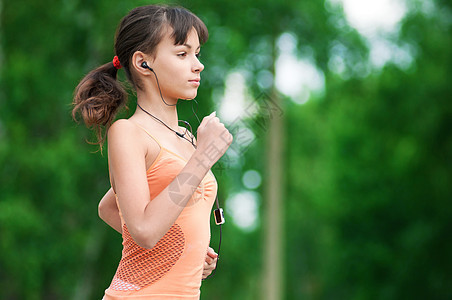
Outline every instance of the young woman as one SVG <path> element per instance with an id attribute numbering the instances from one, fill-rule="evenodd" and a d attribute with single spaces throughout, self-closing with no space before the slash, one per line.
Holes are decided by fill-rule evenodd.
<path id="1" fill-rule="evenodd" d="M 204 67 L 198 59 L 201 45 L 207 40 L 208 32 L 202 21 L 192 13 L 182 8 L 150 5 L 136 8 L 121 20 L 116 36 L 114 60 L 90 72 L 78 85 L 75 92 L 73 114 L 79 112 L 88 126 L 96 130 L 101 148 L 105 138 L 102 134 L 103 126 L 107 129 L 110 176 L 112 188 L 104 197 L 99 206 L 99 214 L 110 226 L 123 234 L 123 249 L 121 261 L 111 284 L 105 293 L 104 299 L 199 299 L 201 280 L 210 274 L 216 263 L 216 254 L 209 248 L 210 232 L 209 222 L 211 209 L 217 193 L 217 183 L 210 169 L 232 143 L 232 135 L 213 113 L 203 119 L 197 131 L 197 139 L 185 128 L 179 126 L 176 106 L 178 99 L 195 99 L 200 82 L 200 74 Z M 125 103 L 127 95 L 116 78 L 117 72 L 121 65 L 136 92 L 138 106 L 132 117 L 112 123 L 117 110 Z"/>

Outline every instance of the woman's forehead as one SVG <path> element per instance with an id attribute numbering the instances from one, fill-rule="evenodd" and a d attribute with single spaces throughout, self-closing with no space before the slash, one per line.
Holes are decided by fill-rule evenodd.
<path id="1" fill-rule="evenodd" d="M 192 48 L 196 49 L 200 47 L 200 43 L 198 34 L 195 28 L 193 26 L 191 29 L 187 34 L 186 39 L 182 44 L 176 45 L 175 43 L 174 30 L 169 26 L 168 26 L 164 33 L 161 42 L 158 44 L 163 44 L 168 47 L 181 46 L 191 46 L 188 48 Z"/>

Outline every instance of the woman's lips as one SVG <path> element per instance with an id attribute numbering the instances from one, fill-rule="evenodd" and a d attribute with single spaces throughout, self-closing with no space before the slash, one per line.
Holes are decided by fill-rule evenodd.
<path id="1" fill-rule="evenodd" d="M 196 86 L 199 86 L 200 84 L 200 79 L 198 78 L 196 79 L 189 80 L 190 83 Z"/>

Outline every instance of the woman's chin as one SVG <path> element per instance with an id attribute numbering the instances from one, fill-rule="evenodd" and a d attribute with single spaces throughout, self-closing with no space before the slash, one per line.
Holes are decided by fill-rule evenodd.
<path id="1" fill-rule="evenodd" d="M 183 100 L 193 100 L 195 97 L 196 99 L 197 93 L 195 93 L 191 95 L 187 95 L 182 98 L 179 99 Z"/>

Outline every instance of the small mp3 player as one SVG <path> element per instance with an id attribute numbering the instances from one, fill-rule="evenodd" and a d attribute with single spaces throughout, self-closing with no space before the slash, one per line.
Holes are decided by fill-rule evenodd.
<path id="1" fill-rule="evenodd" d="M 222 208 L 218 208 L 214 210 L 215 222 L 218 225 L 224 224 L 225 222 L 223 211 L 223 209 Z"/>

